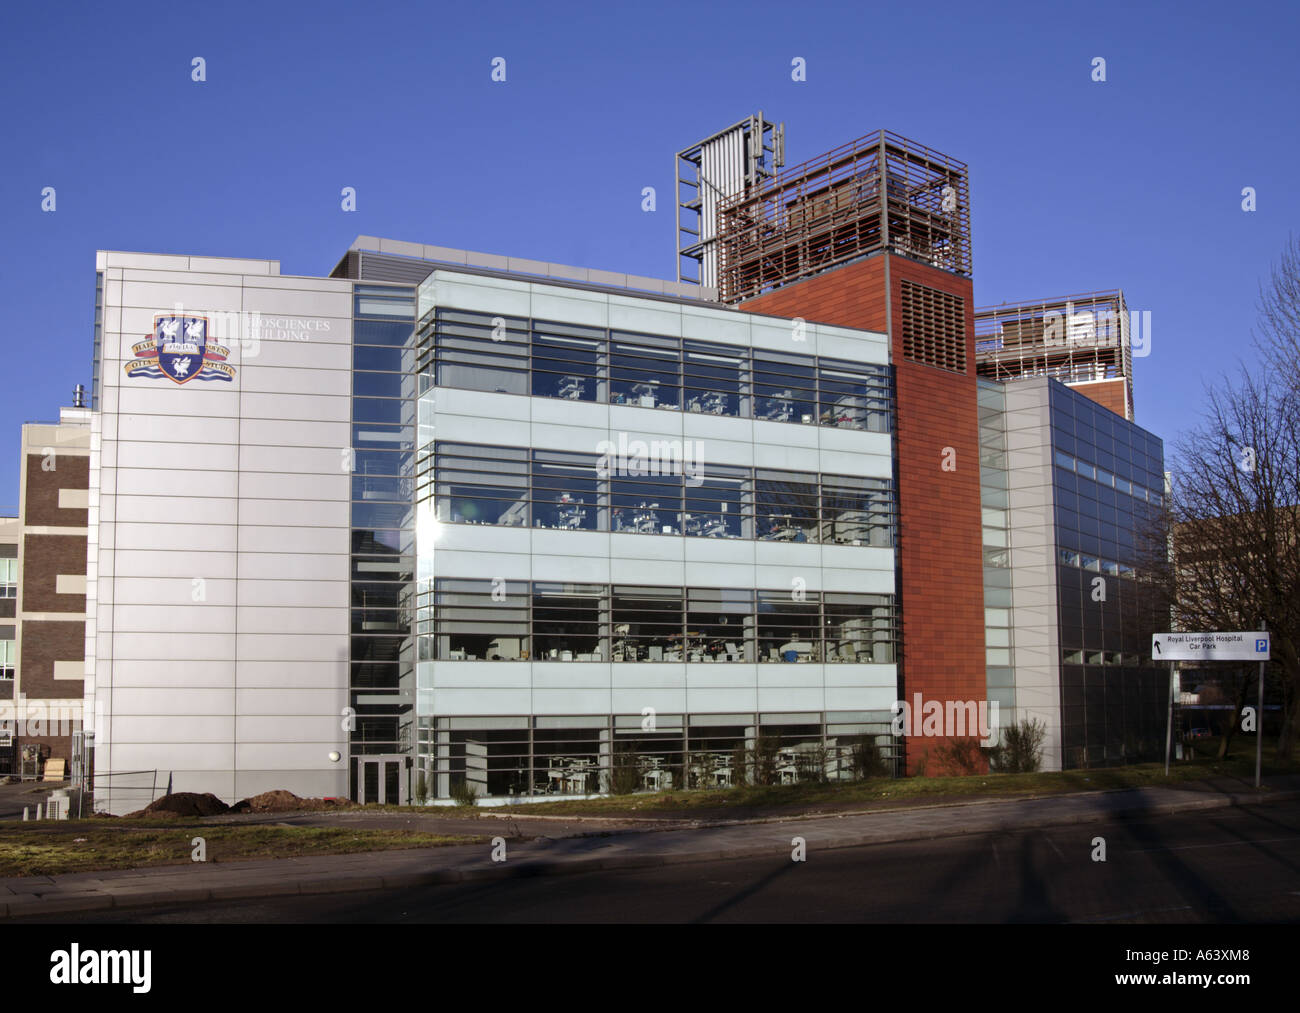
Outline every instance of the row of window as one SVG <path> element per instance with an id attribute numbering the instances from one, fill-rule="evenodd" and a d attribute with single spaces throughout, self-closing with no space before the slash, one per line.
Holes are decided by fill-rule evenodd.
<path id="1" fill-rule="evenodd" d="M 1086 570 L 1106 574 L 1112 576 L 1134 579 L 1138 578 L 1138 573 L 1132 566 L 1101 558 L 1085 553 L 1078 552 L 1068 548 L 1059 548 L 1058 557 L 1061 564 Z"/>
<path id="2" fill-rule="evenodd" d="M 826 714 L 731 715 L 657 715 L 647 730 L 647 715 L 601 717 L 436 719 L 421 718 L 416 778 L 411 790 L 426 797 L 446 797 L 455 783 L 467 782 L 481 795 L 563 795 L 615 790 L 623 791 L 726 787 L 739 783 L 790 784 L 802 781 L 838 781 L 891 772 L 902 747 L 890 733 L 888 715 Z"/>
<path id="3" fill-rule="evenodd" d="M 694 412 L 702 414 L 819 425 L 875 432 L 891 431 L 892 389 L 890 367 L 677 338 L 440 309 L 431 330 L 422 331 L 418 371 L 434 375 L 437 386 Z"/>
<path id="4" fill-rule="evenodd" d="M 1121 478 L 1106 470 L 1057 450 L 1055 454 L 1055 462 L 1057 466 L 1082 477 L 1096 482 L 1103 487 L 1113 488 L 1134 498 L 1158 506 L 1162 505 L 1163 497 L 1161 493 Z"/>
<path id="5" fill-rule="evenodd" d="M 1087 651 L 1080 649 L 1064 649 L 1062 653 L 1062 660 L 1064 664 L 1087 665 L 1107 665 L 1114 666 L 1137 667 L 1150 662 L 1144 662 L 1140 654 L 1109 651 Z"/>
<path id="6" fill-rule="evenodd" d="M 597 662 L 828 662 L 887 663 L 895 661 L 899 619 L 892 595 L 823 592 L 528 582 L 438 578 L 432 591 L 422 593 L 417 616 L 420 660 L 588 661 Z"/>
<path id="7" fill-rule="evenodd" d="M 891 479 L 816 474 L 709 464 L 684 459 L 679 444 L 675 459 L 670 455 L 632 459 L 569 452 L 437 442 L 432 456 L 421 458 L 420 497 L 425 499 L 432 476 L 439 521 L 450 523 L 803 542 L 817 542 L 888 547 L 894 545 L 895 499 Z M 394 499 L 404 494 L 408 480 L 365 476 L 355 480 L 365 489 L 390 490 Z"/>

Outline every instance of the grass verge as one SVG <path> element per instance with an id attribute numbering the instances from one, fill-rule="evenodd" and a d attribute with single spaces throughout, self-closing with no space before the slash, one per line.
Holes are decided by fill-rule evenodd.
<path id="1" fill-rule="evenodd" d="M 1216 778 L 1238 778 L 1253 784 L 1254 763 L 1253 740 L 1236 739 L 1233 754 L 1222 761 L 1214 757 L 1218 739 L 1205 739 L 1194 743 L 1194 758 L 1173 763 L 1167 777 L 1162 763 L 1027 774 L 989 774 L 953 777 L 873 778 L 855 782 L 807 783 L 783 786 L 742 786 L 726 789 L 640 793 L 599 799 L 529 803 L 510 808 L 493 808 L 490 812 L 581 817 L 647 817 L 729 815 L 750 817 L 836 810 L 963 800 L 1184 785 Z M 486 810 L 455 807 L 390 807 L 381 808 L 445 818 L 474 818 Z M 1300 773 L 1300 762 L 1279 763 L 1266 742 L 1263 767 L 1264 775 Z"/>
<path id="2" fill-rule="evenodd" d="M 130 826 L 116 821 L 85 820 L 50 823 L 11 824 L 0 829 L 0 877 L 42 875 L 192 863 L 193 838 L 202 837 L 205 842 L 208 863 L 378 851 L 476 843 L 489 839 L 477 836 L 452 836 L 400 830 L 356 830 L 327 828 L 209 825 Z"/>

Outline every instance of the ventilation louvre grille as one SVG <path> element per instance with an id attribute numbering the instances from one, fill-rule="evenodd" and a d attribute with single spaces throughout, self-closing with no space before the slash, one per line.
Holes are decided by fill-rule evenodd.
<path id="1" fill-rule="evenodd" d="M 903 356 L 906 360 L 960 373 L 967 373 L 964 300 L 960 297 L 905 280 L 901 284 Z"/>

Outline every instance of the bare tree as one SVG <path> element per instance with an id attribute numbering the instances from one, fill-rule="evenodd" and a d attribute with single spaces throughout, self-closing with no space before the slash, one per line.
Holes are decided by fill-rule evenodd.
<path id="1" fill-rule="evenodd" d="M 1280 686 L 1283 718 L 1278 750 L 1281 757 L 1291 756 L 1300 717 L 1300 517 L 1300 385 L 1293 382 L 1296 365 L 1284 376 L 1276 368 L 1242 369 L 1239 375 L 1206 392 L 1202 423 L 1177 442 L 1166 522 L 1172 532 L 1172 557 L 1166 573 L 1176 625 L 1184 630 L 1257 629 L 1265 622 L 1273 640 L 1273 673 Z M 1294 308 L 1300 312 L 1300 276 L 1294 276 L 1292 287 L 1277 286 L 1262 318 L 1279 322 L 1270 332 L 1282 338 L 1286 317 L 1279 309 L 1295 294 Z M 1242 676 L 1232 688 L 1238 709 L 1244 704 L 1249 676 Z M 1286 354 L 1281 342 L 1267 347 L 1276 355 Z M 1299 248 L 1290 266 L 1300 269 Z"/>
<path id="2" fill-rule="evenodd" d="M 1267 368 L 1273 371 L 1294 390 L 1300 389 L 1300 239 L 1291 236 L 1278 261 L 1272 269 L 1269 282 L 1261 286 L 1259 318 L 1255 331 L 1255 344 Z"/>

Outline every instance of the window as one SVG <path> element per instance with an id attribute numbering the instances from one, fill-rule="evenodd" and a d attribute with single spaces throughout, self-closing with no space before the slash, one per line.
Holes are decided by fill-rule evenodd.
<path id="1" fill-rule="evenodd" d="M 407 636 L 411 631 L 412 617 L 410 583 L 413 577 L 414 561 L 413 556 L 357 555 L 351 560 L 351 632 L 358 635 Z"/>
<path id="2" fill-rule="evenodd" d="M 409 427 L 394 427 L 370 424 L 353 425 L 352 447 L 358 449 L 367 448 L 411 451 L 414 447 L 414 442 Z"/>
<path id="3" fill-rule="evenodd" d="M 403 529 L 413 527 L 414 511 L 409 503 L 369 501 L 371 502 L 353 502 L 352 507 L 352 527 L 358 529 Z"/>
<path id="4" fill-rule="evenodd" d="M 367 346 L 358 344 L 353 347 L 353 369 L 395 372 L 408 372 L 412 353 L 407 349 L 396 347 Z"/>
<path id="5" fill-rule="evenodd" d="M 593 402 L 605 400 L 601 392 L 605 345 L 604 331 L 563 324 L 535 323 L 532 337 L 532 395 Z"/>
<path id="6" fill-rule="evenodd" d="M 439 578 L 436 582 L 434 609 L 436 640 L 436 657 L 440 660 L 521 660 L 529 658 L 529 585 L 523 582 Z"/>
<path id="7" fill-rule="evenodd" d="M 408 345 L 412 337 L 412 325 L 408 322 L 394 322 L 370 320 L 355 320 L 353 328 L 353 345 L 400 346 Z"/>
<path id="8" fill-rule="evenodd" d="M 753 372 L 754 417 L 765 421 L 812 423 L 816 420 L 816 387 L 814 362 L 809 356 L 755 351 Z"/>
<path id="9" fill-rule="evenodd" d="M 528 525 L 528 451 L 518 449 L 439 443 L 435 455 L 435 474 L 438 520 L 447 522 L 519 527 Z"/>
<path id="10" fill-rule="evenodd" d="M 806 592 L 795 597 L 787 590 L 689 588 L 438 578 L 433 592 L 422 596 L 418 617 L 419 660 L 529 660 L 553 662 L 738 663 L 766 662 L 891 663 L 896 659 L 898 616 L 892 595 Z M 354 623 L 405 623 L 406 611 L 392 619 L 402 591 L 397 585 L 375 584 L 372 598 L 362 586 L 353 584 Z M 401 644 L 401 639 L 371 636 L 371 644 Z M 374 655 L 371 666 L 398 659 Z"/>
<path id="11" fill-rule="evenodd" d="M 355 284 L 354 289 L 354 315 L 360 317 L 402 318 L 409 321 L 413 319 L 415 314 L 415 289 L 408 287 Z M 406 330 L 409 335 L 411 329 L 408 323 Z"/>
<path id="12" fill-rule="evenodd" d="M 360 475 L 354 474 L 352 481 L 352 500 L 357 501 L 372 501 L 379 500 L 405 503 L 411 501 L 413 490 L 413 479 L 405 477 L 385 476 L 374 474 Z"/>
<path id="13" fill-rule="evenodd" d="M 617 404 L 674 409 L 681 408 L 680 366 L 681 344 L 679 339 L 646 335 L 633 335 L 615 331 L 611 333 L 610 352 L 610 401 Z"/>
<path id="14" fill-rule="evenodd" d="M 755 473 L 755 508 L 758 537 L 763 540 L 806 542 L 818 540 L 818 489 L 816 476 L 798 473 L 760 470 Z"/>
<path id="15" fill-rule="evenodd" d="M 16 598 L 18 576 L 17 572 L 18 560 L 13 558 L 0 558 L 0 598 Z"/>
<path id="16" fill-rule="evenodd" d="M 685 410 L 698 413 L 736 417 L 748 415 L 748 399 L 745 395 L 748 386 L 749 350 L 686 340 L 684 347 Z"/>
<path id="17" fill-rule="evenodd" d="M 435 361 L 437 385 L 482 391 L 521 394 L 528 394 L 529 347 L 527 323 L 521 320 L 440 309 L 437 316 Z"/>
<path id="18" fill-rule="evenodd" d="M 883 479 L 822 475 L 822 498 L 820 540 L 829 543 L 886 547 L 894 546 L 895 532 L 895 512 L 891 480 Z"/>
<path id="19" fill-rule="evenodd" d="M 565 530 L 608 530 L 608 524 L 603 522 L 608 515 L 607 500 L 601 493 L 602 483 L 597 470 L 599 458 L 595 455 L 554 451 L 534 450 L 532 456 L 533 525 L 537 527 Z"/>
<path id="20" fill-rule="evenodd" d="M 604 616 L 606 585 L 594 585 L 550 583 L 534 583 L 533 588 L 532 638 L 536 661 L 606 661 Z"/>
<path id="21" fill-rule="evenodd" d="M 750 469 L 717 465 L 708 465 L 698 474 L 687 478 L 685 492 L 685 511 L 683 521 L 683 533 L 689 536 L 732 538 L 754 538 L 750 491 Z"/>
<path id="22" fill-rule="evenodd" d="M 612 660 L 616 662 L 640 661 L 659 662 L 683 662 L 683 638 L 682 589 L 676 588 L 614 586 L 612 596 L 611 618 L 612 628 Z"/>
<path id="23" fill-rule="evenodd" d="M 797 601 L 790 591 L 758 591 L 757 596 L 757 647 L 759 662 L 817 662 L 822 660 L 821 645 L 820 615 L 821 595 L 817 592 L 803 592 Z"/>
<path id="24" fill-rule="evenodd" d="M 687 595 L 686 635 L 687 641 L 687 660 L 693 662 L 754 662 L 754 592 L 742 589 L 688 589 Z"/>
<path id="25" fill-rule="evenodd" d="M 612 516 L 612 530 L 616 532 L 681 535 L 683 475 L 633 475 L 616 472 L 610 477 Z"/>
<path id="26" fill-rule="evenodd" d="M 403 386 L 404 378 L 400 373 L 366 372 L 353 372 L 353 396 L 363 397 L 399 398 L 403 396 Z"/>
<path id="27" fill-rule="evenodd" d="M 828 543 L 889 548 L 895 544 L 896 508 L 891 479 L 830 476 L 701 463 L 680 452 L 672 458 L 604 455 L 438 442 L 431 453 L 421 452 L 416 468 L 417 499 L 437 498 L 437 517 L 442 522 L 644 534 Z M 394 508 L 410 498 L 411 454 L 364 449 L 356 452 L 355 498 L 368 505 L 391 501 Z M 380 528 L 407 526 L 403 522 L 369 510 L 363 525 Z"/>
<path id="28" fill-rule="evenodd" d="M 823 596 L 825 615 L 825 658 L 827 662 L 880 663 L 891 663 L 895 661 L 895 645 L 897 638 L 897 617 L 891 596 L 826 592 Z"/>
<path id="29" fill-rule="evenodd" d="M 867 367 L 821 359 L 818 366 L 819 420 L 822 425 L 874 432 L 888 432 L 890 428 L 890 393 L 888 373 L 886 367 Z"/>
<path id="30" fill-rule="evenodd" d="M 0 640 L 0 679 L 7 679 L 12 680 L 15 676 L 15 642 L 11 640 Z"/>
<path id="31" fill-rule="evenodd" d="M 358 336 L 353 368 L 362 372 L 397 371 L 419 374 L 421 393 L 427 384 L 591 402 L 682 410 L 700 414 L 830 426 L 882 433 L 892 429 L 892 370 L 887 366 L 767 351 L 710 342 L 439 308 L 423 320 L 418 355 L 406 349 L 367 346 L 401 345 L 410 339 L 410 326 L 377 320 L 357 321 Z M 362 396 L 393 396 L 391 381 L 359 376 L 355 393 Z"/>

